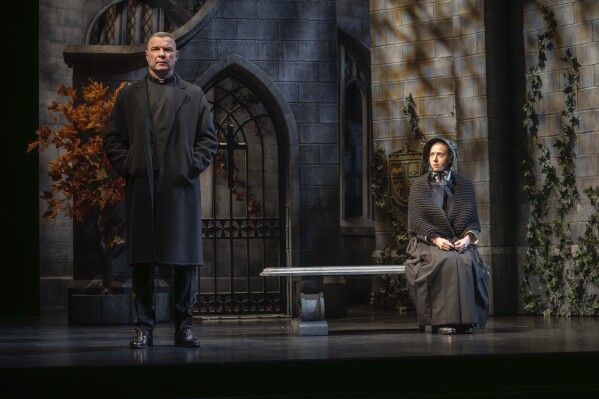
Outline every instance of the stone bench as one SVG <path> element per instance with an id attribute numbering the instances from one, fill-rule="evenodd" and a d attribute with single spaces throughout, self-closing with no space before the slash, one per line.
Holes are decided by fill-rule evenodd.
<path id="1" fill-rule="evenodd" d="M 264 277 L 290 277 L 296 280 L 301 277 L 301 283 L 299 303 L 299 318 L 294 317 L 291 324 L 293 332 L 299 335 L 328 335 L 328 324 L 325 318 L 325 309 L 322 285 L 322 277 L 330 276 L 382 275 L 405 274 L 405 265 L 365 265 L 363 266 L 317 266 L 295 267 L 280 267 L 266 268 L 259 274 Z M 318 278 L 303 279 L 307 277 L 316 277 Z"/>

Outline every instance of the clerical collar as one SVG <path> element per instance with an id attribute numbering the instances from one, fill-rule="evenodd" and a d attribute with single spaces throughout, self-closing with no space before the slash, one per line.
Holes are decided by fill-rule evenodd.
<path id="1" fill-rule="evenodd" d="M 175 74 L 174 74 L 169 77 L 165 79 L 158 79 L 150 75 L 148 75 L 149 80 L 154 83 L 161 85 L 164 85 L 172 83 L 175 79 Z"/>

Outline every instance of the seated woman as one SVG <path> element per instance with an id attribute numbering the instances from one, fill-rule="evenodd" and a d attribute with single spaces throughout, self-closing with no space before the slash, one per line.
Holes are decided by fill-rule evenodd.
<path id="1" fill-rule="evenodd" d="M 480 230 L 476 200 L 473 185 L 468 179 L 456 173 L 452 168 L 457 159 L 457 147 L 452 141 L 440 138 L 434 138 L 427 142 L 423 149 L 423 163 L 431 169 L 413 183 L 410 190 L 408 210 L 408 230 L 412 237 L 407 248 L 409 258 L 406 264 L 406 274 L 409 290 L 415 305 L 420 326 L 432 326 L 432 332 L 447 335 L 462 333 L 473 333 L 475 328 L 484 328 L 488 313 L 488 287 L 490 280 L 488 267 L 481 258 L 476 247 Z"/>

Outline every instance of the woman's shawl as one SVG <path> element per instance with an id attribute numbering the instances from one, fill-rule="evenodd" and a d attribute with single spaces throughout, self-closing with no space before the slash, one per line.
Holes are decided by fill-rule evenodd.
<path id="1" fill-rule="evenodd" d="M 454 182 L 453 187 L 454 193 L 453 204 L 447 216 L 442 209 L 437 206 L 433 200 L 429 183 L 429 174 L 423 175 L 413 183 L 410 190 L 408 210 L 408 229 L 410 233 L 418 235 L 431 237 L 440 236 L 447 239 L 460 238 L 467 232 L 472 230 L 478 233 L 480 229 L 480 223 L 478 218 L 475 194 L 472 183 L 464 177 L 452 171 Z"/>

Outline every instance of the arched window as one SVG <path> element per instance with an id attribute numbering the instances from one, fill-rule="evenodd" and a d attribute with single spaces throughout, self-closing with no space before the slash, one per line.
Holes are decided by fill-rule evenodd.
<path id="1" fill-rule="evenodd" d="M 87 44 L 122 45 L 132 45 L 144 43 L 146 37 L 151 35 L 153 27 L 159 28 L 159 24 L 152 18 L 153 10 L 146 4 L 134 1 L 121 1 L 111 6 L 102 14 L 96 20 L 88 34 Z"/>
<path id="2" fill-rule="evenodd" d="M 369 79 L 364 66 L 358 59 L 345 45 L 340 44 L 340 63 L 342 76 L 340 89 L 341 105 L 340 119 L 341 167 L 341 219 L 346 223 L 352 224 L 357 221 L 363 219 L 370 220 L 372 216 L 370 196 L 370 170 L 369 170 L 371 142 L 371 128 Z"/>
<path id="3" fill-rule="evenodd" d="M 143 44 L 152 33 L 159 31 L 172 32 L 192 18 L 203 5 L 204 1 L 199 0 L 191 1 L 186 1 L 184 6 L 181 1 L 147 0 L 118 0 L 112 2 L 100 12 L 92 23 L 87 35 L 86 44 L 93 45 L 136 45 Z"/>
<path id="4" fill-rule="evenodd" d="M 347 218 L 364 216 L 363 202 L 364 202 L 363 194 L 364 190 L 363 183 L 364 178 L 363 145 L 363 96 L 356 82 L 352 81 L 346 88 L 345 94 L 344 111 L 344 135 L 343 139 L 344 147 L 343 157 L 344 199 L 344 217 Z"/>
<path id="5" fill-rule="evenodd" d="M 82 62 L 119 62 L 121 67 L 131 70 L 146 67 L 144 53 L 144 44 L 153 33 L 163 31 L 171 33 L 175 39 L 178 48 L 182 48 L 198 32 L 206 26 L 216 13 L 219 0 L 113 0 L 98 12 L 89 26 L 84 44 L 69 44 L 63 52 L 65 61 L 71 68 Z"/>

